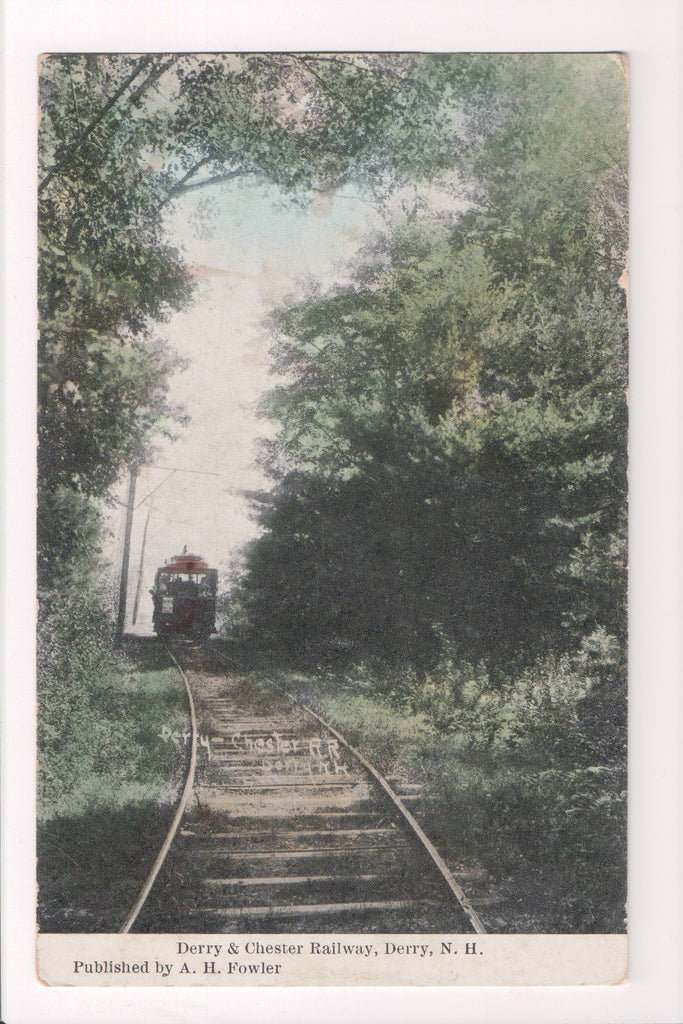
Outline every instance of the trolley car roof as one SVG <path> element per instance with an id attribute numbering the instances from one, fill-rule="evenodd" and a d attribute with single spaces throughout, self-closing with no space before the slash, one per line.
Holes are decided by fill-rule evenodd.
<path id="1" fill-rule="evenodd" d="M 209 565 L 200 556 L 188 553 L 173 557 L 171 562 L 163 566 L 159 570 L 160 573 L 168 574 L 179 573 L 190 573 L 208 569 Z"/>

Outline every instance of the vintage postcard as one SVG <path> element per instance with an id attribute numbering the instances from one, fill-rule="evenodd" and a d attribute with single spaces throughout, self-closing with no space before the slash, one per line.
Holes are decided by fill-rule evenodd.
<path id="1" fill-rule="evenodd" d="M 628 276 L 628 62 L 619 53 L 56 53 L 42 55 L 39 72 L 38 658 L 37 971 L 46 985 L 614 985 L 626 978 L 626 568 Z"/>
<path id="2" fill-rule="evenodd" d="M 608 985 L 626 978 L 626 568 L 628 276 L 628 64 L 623 54 L 295 52 L 271 53 L 72 53 L 43 54 L 39 71 L 38 653 L 37 971 L 47 985 Z"/>
<path id="3" fill-rule="evenodd" d="M 160 1021 L 433 1024 L 660 1024 L 681 1021 L 681 817 L 682 741 L 680 528 L 683 510 L 681 439 L 680 9 L 676 1 L 544 0 L 311 3 L 132 0 L 7 0 L 3 17 L 5 424 L 3 690 L 1 714 L 0 1019 L 7 1024 L 153 1024 Z M 628 632 L 626 620 L 628 474 Z"/>

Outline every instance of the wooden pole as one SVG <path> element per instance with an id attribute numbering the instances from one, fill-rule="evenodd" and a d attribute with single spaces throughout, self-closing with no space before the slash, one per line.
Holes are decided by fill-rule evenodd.
<path id="1" fill-rule="evenodd" d="M 149 504 L 143 532 L 138 571 L 138 576 L 134 603 L 132 617 L 132 624 L 136 624 L 140 597 L 147 533 L 151 514 L 153 506 L 153 497 Z"/>
<path id="2" fill-rule="evenodd" d="M 115 646 L 120 647 L 123 641 L 124 628 L 125 624 L 130 549 L 136 484 L 138 471 L 138 467 L 134 464 L 131 468 L 128 491 L 127 509 L 120 580 L 118 612 L 115 636 Z"/>

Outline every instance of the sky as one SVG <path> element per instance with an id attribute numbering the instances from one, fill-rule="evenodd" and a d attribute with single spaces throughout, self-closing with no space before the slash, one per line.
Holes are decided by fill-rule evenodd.
<path id="1" fill-rule="evenodd" d="M 161 444 L 155 465 L 144 468 L 138 476 L 131 548 L 128 607 L 129 626 L 138 582 L 143 533 L 149 512 L 137 623 L 139 632 L 151 630 L 152 602 L 148 592 L 157 567 L 187 546 L 220 570 L 227 570 L 246 542 L 258 533 L 244 491 L 267 486 L 268 481 L 255 464 L 259 440 L 274 428 L 256 414 L 259 400 L 278 381 L 270 372 L 270 338 L 264 321 L 271 310 L 313 278 L 325 286 L 348 278 L 347 264 L 369 233 L 386 228 L 379 212 L 346 186 L 338 195 L 324 195 L 305 208 L 290 202 L 276 188 L 245 179 L 188 194 L 175 204 L 167 224 L 170 241 L 181 249 L 199 284 L 193 303 L 157 331 L 189 364 L 172 378 L 170 400 L 181 404 L 191 419 L 176 442 Z M 112 540 L 108 554 L 118 568 L 122 551 L 125 510 L 120 504 L 111 519 Z M 122 480 L 118 500 L 125 501 L 127 484 Z"/>

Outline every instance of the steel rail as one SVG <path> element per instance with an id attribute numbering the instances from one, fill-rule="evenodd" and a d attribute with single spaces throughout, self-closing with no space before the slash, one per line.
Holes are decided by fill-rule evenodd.
<path id="1" fill-rule="evenodd" d="M 119 933 L 123 934 L 128 933 L 138 916 L 152 888 L 170 848 L 186 809 L 189 798 L 193 790 L 197 756 L 197 737 L 198 733 L 195 709 L 192 694 L 186 674 L 171 650 L 167 647 L 168 652 L 181 674 L 188 695 L 190 710 L 192 738 L 190 763 L 183 791 L 172 824 L 150 873 L 141 891 L 136 903 Z"/>
<path id="2" fill-rule="evenodd" d="M 311 708 L 276 683 L 270 681 L 269 685 L 283 693 L 294 704 L 314 718 L 336 738 L 362 765 L 380 786 L 400 813 L 409 828 L 433 861 L 455 900 L 470 922 L 475 933 L 486 934 L 486 929 L 461 887 L 453 877 L 448 867 L 439 853 L 419 824 L 387 781 L 359 751 L 354 747 L 329 723 Z M 230 660 L 214 648 L 210 648 L 219 659 L 227 664 L 231 664 Z"/>

